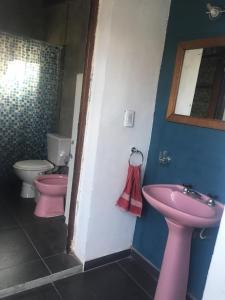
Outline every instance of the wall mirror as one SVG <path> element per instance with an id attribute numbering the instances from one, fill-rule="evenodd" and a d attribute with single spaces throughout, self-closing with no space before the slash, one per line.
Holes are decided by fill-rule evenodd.
<path id="1" fill-rule="evenodd" d="M 213 38 L 181 42 L 178 46 L 173 77 L 167 112 L 167 120 L 169 121 L 217 129 L 225 130 L 225 37 L 220 37 L 218 38 Z"/>

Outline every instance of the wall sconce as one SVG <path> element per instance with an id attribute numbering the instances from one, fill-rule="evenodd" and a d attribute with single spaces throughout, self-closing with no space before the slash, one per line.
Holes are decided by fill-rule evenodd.
<path id="1" fill-rule="evenodd" d="M 220 7 L 212 5 L 209 3 L 208 2 L 207 7 L 208 11 L 205 13 L 209 15 L 209 19 L 211 20 L 215 20 L 219 18 L 224 12 L 225 14 L 225 10 Z"/>

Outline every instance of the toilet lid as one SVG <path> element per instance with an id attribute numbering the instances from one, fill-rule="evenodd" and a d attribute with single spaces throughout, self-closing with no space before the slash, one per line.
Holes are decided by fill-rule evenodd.
<path id="1" fill-rule="evenodd" d="M 17 169 L 25 170 L 30 171 L 46 171 L 50 170 L 54 168 L 54 165 L 49 162 L 50 161 L 44 160 L 23 160 L 25 161 L 20 161 L 15 163 L 13 167 Z"/>

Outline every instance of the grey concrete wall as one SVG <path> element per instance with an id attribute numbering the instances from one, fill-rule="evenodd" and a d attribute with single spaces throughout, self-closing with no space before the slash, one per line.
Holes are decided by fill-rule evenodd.
<path id="1" fill-rule="evenodd" d="M 0 0 L 0 30 L 12 33 L 29 37 L 36 39 L 40 39 L 43 40 L 44 32 L 44 12 L 41 0 Z"/>
<path id="2" fill-rule="evenodd" d="M 67 14 L 68 8 L 66 3 L 58 3 L 60 4 L 53 5 L 46 7 L 45 12 L 45 21 L 46 19 L 45 28 L 46 26 L 45 39 L 50 43 L 60 45 L 64 45 L 66 41 L 67 21 Z"/>
<path id="3" fill-rule="evenodd" d="M 68 15 L 67 24 L 67 30 L 65 40 L 64 72 L 63 76 L 62 89 L 61 107 L 60 111 L 59 130 L 60 134 L 61 134 L 71 138 L 74 105 L 74 101 L 76 84 L 76 75 L 83 72 L 85 51 L 87 32 L 88 22 L 89 16 L 90 0 L 78 0 L 69 3 Z M 49 37 L 50 42 L 54 37 Z M 56 13 L 56 18 L 58 18 L 58 14 Z M 60 6 L 57 7 L 60 9 Z"/>

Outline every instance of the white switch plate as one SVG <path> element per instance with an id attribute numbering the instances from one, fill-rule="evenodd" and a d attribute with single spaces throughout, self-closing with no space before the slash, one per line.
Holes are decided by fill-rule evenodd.
<path id="1" fill-rule="evenodd" d="M 135 111 L 127 109 L 126 109 L 124 113 L 124 127 L 134 127 Z"/>

